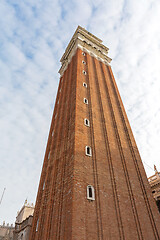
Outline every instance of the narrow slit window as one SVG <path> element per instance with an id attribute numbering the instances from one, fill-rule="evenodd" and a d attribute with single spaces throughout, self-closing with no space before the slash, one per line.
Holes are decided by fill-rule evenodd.
<path id="1" fill-rule="evenodd" d="M 36 233 L 38 231 L 39 219 L 37 220 L 36 229 Z"/>
<path id="2" fill-rule="evenodd" d="M 55 116 L 55 120 L 57 117 L 57 113 Z"/>
<path id="3" fill-rule="evenodd" d="M 86 146 L 85 150 L 86 152 L 87 157 L 88 156 L 92 156 L 91 146 L 90 148 L 90 146 Z"/>
<path id="4" fill-rule="evenodd" d="M 85 54 L 86 53 L 82 52 L 82 55 L 85 56 Z"/>
<path id="5" fill-rule="evenodd" d="M 92 198 L 93 196 L 92 189 L 90 185 L 89 190 L 89 198 Z"/>
<path id="6" fill-rule="evenodd" d="M 84 98 L 84 103 L 87 104 L 88 104 L 88 99 Z"/>
<path id="7" fill-rule="evenodd" d="M 95 194 L 93 186 L 89 185 L 87 187 L 87 199 L 92 201 L 95 200 Z"/>
<path id="8" fill-rule="evenodd" d="M 86 65 L 86 63 L 83 59 L 82 62 L 82 63 Z"/>
<path id="9" fill-rule="evenodd" d="M 86 126 L 90 126 L 90 124 L 89 120 L 85 118 L 84 121 L 84 123 Z"/>
<path id="10" fill-rule="evenodd" d="M 54 129 L 52 132 L 52 137 L 54 134 Z"/>
<path id="11" fill-rule="evenodd" d="M 43 191 L 45 187 L 45 181 L 43 184 Z"/>
<path id="12" fill-rule="evenodd" d="M 48 161 L 50 157 L 50 151 L 48 155 Z"/>
<path id="13" fill-rule="evenodd" d="M 83 70 L 83 74 L 86 75 L 87 74 L 86 71 Z"/>
<path id="14" fill-rule="evenodd" d="M 87 87 L 87 83 L 83 82 L 83 85 L 86 89 Z"/>

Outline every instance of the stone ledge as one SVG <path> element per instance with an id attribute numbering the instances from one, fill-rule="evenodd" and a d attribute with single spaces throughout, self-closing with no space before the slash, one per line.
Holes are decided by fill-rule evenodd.
<path id="1" fill-rule="evenodd" d="M 109 48 L 108 48 L 102 44 L 102 40 L 101 40 L 92 34 L 87 31 L 83 28 L 79 26 L 78 26 L 77 30 L 76 30 L 63 55 L 60 61 L 62 64 L 62 65 L 59 71 L 60 75 L 62 76 L 67 67 L 75 53 L 77 49 L 78 48 L 94 57 L 108 65 L 109 65 L 112 59 L 108 57 L 108 52 Z"/>

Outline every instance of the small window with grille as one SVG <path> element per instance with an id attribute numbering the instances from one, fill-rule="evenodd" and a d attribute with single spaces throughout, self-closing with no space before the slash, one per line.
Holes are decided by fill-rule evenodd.
<path id="1" fill-rule="evenodd" d="M 87 87 L 87 83 L 83 82 L 83 85 L 86 89 Z"/>
<path id="2" fill-rule="evenodd" d="M 87 104 L 88 104 L 88 99 L 84 98 L 84 103 Z"/>
<path id="3" fill-rule="evenodd" d="M 87 199 L 93 201 L 95 200 L 95 194 L 93 186 L 89 185 L 87 187 Z"/>
<path id="4" fill-rule="evenodd" d="M 85 152 L 87 156 L 92 156 L 91 146 L 90 148 L 90 146 L 86 146 L 85 148 Z"/>
<path id="5" fill-rule="evenodd" d="M 85 118 L 84 120 L 84 124 L 89 127 L 90 125 L 90 124 L 89 120 Z"/>

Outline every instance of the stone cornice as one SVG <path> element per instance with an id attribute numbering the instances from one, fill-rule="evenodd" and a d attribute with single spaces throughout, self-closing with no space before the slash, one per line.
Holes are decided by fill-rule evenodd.
<path id="1" fill-rule="evenodd" d="M 92 34 L 87 31 L 83 28 L 79 26 L 78 27 L 72 38 L 67 47 L 60 61 L 62 64 L 62 65 L 59 71 L 60 75 L 62 76 L 68 65 L 68 64 L 71 60 L 77 49 L 78 48 L 82 49 L 85 53 L 86 52 L 92 56 L 103 62 L 108 65 L 111 61 L 111 58 L 108 57 L 108 48 L 102 44 L 102 40 L 101 40 Z"/>

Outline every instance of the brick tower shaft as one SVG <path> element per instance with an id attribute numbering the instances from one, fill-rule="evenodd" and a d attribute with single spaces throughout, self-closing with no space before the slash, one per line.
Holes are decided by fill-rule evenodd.
<path id="1" fill-rule="evenodd" d="M 37 197 L 30 240 L 103 240 L 110 239 L 143 240 L 160 239 L 160 219 L 157 207 L 153 199 L 151 191 L 133 135 L 118 90 L 110 65 L 111 60 L 108 56 L 108 48 L 103 45 L 101 40 L 96 37 L 82 28 L 78 27 L 71 40 L 61 60 L 62 66 L 59 72 L 61 76 L 46 150 Z"/>

